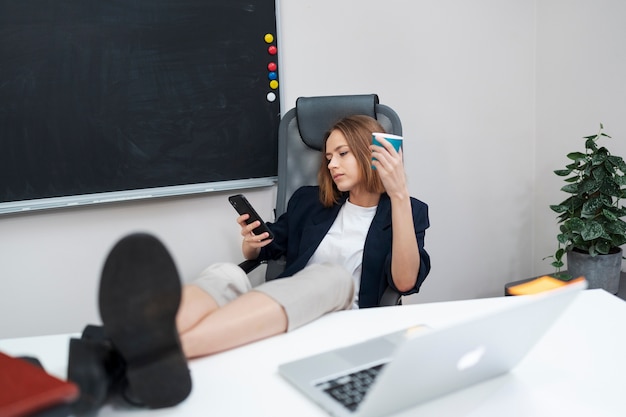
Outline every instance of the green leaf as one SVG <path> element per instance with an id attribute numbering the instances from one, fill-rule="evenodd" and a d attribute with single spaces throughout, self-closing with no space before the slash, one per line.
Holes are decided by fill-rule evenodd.
<path id="1" fill-rule="evenodd" d="M 587 178 L 580 183 L 578 187 L 578 192 L 583 193 L 591 193 L 596 191 L 600 189 L 601 185 L 605 183 L 601 181 L 596 181 L 595 179 L 591 178 Z"/>
<path id="2" fill-rule="evenodd" d="M 586 223 L 582 220 L 581 219 L 576 217 L 573 217 L 567 221 L 565 225 L 566 228 L 571 231 L 575 232 L 582 233 L 582 232 L 586 226 Z"/>
<path id="3" fill-rule="evenodd" d="M 550 205 L 550 208 L 557 213 L 562 213 L 567 211 L 568 207 L 564 205 Z"/>
<path id="4" fill-rule="evenodd" d="M 623 159 L 623 158 L 616 156 L 610 156 L 609 159 L 613 165 L 617 167 L 622 173 L 626 173 L 626 163 Z"/>
<path id="5" fill-rule="evenodd" d="M 621 194 L 621 190 L 617 184 L 616 184 L 608 178 L 601 182 L 599 189 L 603 194 L 611 196 L 619 197 Z"/>
<path id="6" fill-rule="evenodd" d="M 605 207 L 613 207 L 613 199 L 609 196 L 603 194 L 599 197 Z"/>
<path id="7" fill-rule="evenodd" d="M 610 155 L 607 157 L 607 161 L 612 165 L 616 167 L 619 167 L 623 165 L 624 163 L 623 158 L 619 156 L 614 155 Z"/>
<path id="8" fill-rule="evenodd" d="M 603 240 L 599 242 L 598 242 L 595 247 L 600 254 L 608 254 L 612 246 L 609 240 Z"/>
<path id="9" fill-rule="evenodd" d="M 580 186 L 576 183 L 572 183 L 574 184 L 568 184 L 562 187 L 561 190 L 567 193 L 573 194 L 578 192 L 578 187 Z"/>
<path id="10" fill-rule="evenodd" d="M 563 170 L 555 170 L 554 173 L 559 176 L 565 176 L 569 175 L 572 171 L 571 169 L 567 169 Z"/>
<path id="11" fill-rule="evenodd" d="M 597 145 L 596 147 L 595 141 L 597 138 L 597 136 L 593 136 L 591 137 L 587 137 L 585 143 L 585 148 L 593 152 L 595 152 L 597 149 Z"/>
<path id="12" fill-rule="evenodd" d="M 582 214 L 589 215 L 595 215 L 604 205 L 604 203 L 601 198 L 592 198 L 584 203 L 582 209 Z"/>
<path id="13" fill-rule="evenodd" d="M 565 253 L 564 249 L 560 248 L 556 251 L 554 257 L 557 262 L 561 262 L 562 258 Z"/>
<path id="14" fill-rule="evenodd" d="M 618 218 L 611 210 L 605 209 L 602 211 L 603 216 L 609 220 L 615 221 L 613 220 L 618 220 Z"/>
<path id="15" fill-rule="evenodd" d="M 622 235 L 622 234 L 626 235 L 626 222 L 617 217 L 612 213 L 605 213 L 605 217 L 611 221 L 607 222 L 604 228 L 609 234 L 618 235 Z M 618 244 L 614 246 L 619 246 Z"/>
<path id="16" fill-rule="evenodd" d="M 586 156 L 586 154 L 579 152 L 574 152 L 567 154 L 567 158 L 572 160 L 574 161 L 578 161 L 585 158 Z"/>
<path id="17" fill-rule="evenodd" d="M 558 269 L 564 266 L 564 263 L 561 261 L 555 261 L 551 263 L 551 266 Z"/>
<path id="18" fill-rule="evenodd" d="M 626 244 L 626 235 L 622 234 L 618 235 L 613 235 L 612 238 L 612 244 L 614 247 L 618 247 L 623 245 Z"/>
<path id="19" fill-rule="evenodd" d="M 598 149 L 597 148 L 596 154 L 601 155 L 607 157 L 611 154 L 610 153 L 607 148 L 603 146 Z"/>
<path id="20" fill-rule="evenodd" d="M 626 176 L 624 175 L 616 175 L 614 179 L 617 185 L 622 186 L 626 185 Z"/>
<path id="21" fill-rule="evenodd" d="M 597 181 L 600 181 L 604 179 L 609 175 L 610 175 L 604 167 L 596 167 L 596 168 L 592 170 L 592 174 L 593 178 Z"/>
<path id="22" fill-rule="evenodd" d="M 568 281 L 572 279 L 573 278 L 569 273 L 565 272 L 558 272 L 550 275 L 553 277 L 564 281 Z"/>
<path id="23" fill-rule="evenodd" d="M 599 165 L 603 164 L 606 160 L 607 158 L 607 154 L 605 153 L 598 153 L 600 154 L 596 154 L 592 155 L 591 160 L 592 165 Z M 603 147 L 601 150 L 603 149 L 606 150 Z"/>
<path id="24" fill-rule="evenodd" d="M 581 234 L 582 238 L 586 241 L 590 241 L 597 238 L 602 236 L 605 233 L 603 228 L 597 221 L 591 221 L 584 225 L 583 229 L 581 230 Z"/>

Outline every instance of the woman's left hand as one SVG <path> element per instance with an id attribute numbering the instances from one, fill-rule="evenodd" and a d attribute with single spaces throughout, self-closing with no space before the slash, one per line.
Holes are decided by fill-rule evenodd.
<path id="1" fill-rule="evenodd" d="M 406 177 L 403 164 L 402 148 L 398 153 L 391 143 L 381 136 L 375 138 L 384 146 L 371 145 L 372 155 L 376 160 L 372 161 L 372 165 L 376 167 L 387 194 L 391 196 L 400 193 L 405 194 L 408 192 L 406 184 Z"/>
<path id="2" fill-rule="evenodd" d="M 390 198 L 393 235 L 391 263 L 391 275 L 395 285 L 400 292 L 409 291 L 415 287 L 420 269 L 420 256 L 412 213 L 412 207 L 407 185 L 402 156 L 402 149 L 398 153 L 390 142 L 377 135 L 377 140 L 384 146 L 371 145 L 372 156 L 378 160 L 372 162 L 379 174 L 386 191 Z"/>

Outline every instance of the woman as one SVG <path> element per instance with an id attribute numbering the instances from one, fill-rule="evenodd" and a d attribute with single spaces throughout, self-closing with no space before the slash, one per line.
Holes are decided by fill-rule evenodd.
<path id="1" fill-rule="evenodd" d="M 287 210 L 276 222 L 268 224 L 274 235 L 274 240 L 267 239 L 268 234 L 254 235 L 251 231 L 259 226 L 259 222 L 246 224 L 247 214 L 237 218 L 243 238 L 242 249 L 245 258 L 267 260 L 286 255 L 286 267 L 280 278 L 250 290 L 250 284 L 242 271 L 233 265 L 218 264 L 211 267 L 197 280 L 184 288 L 177 323 L 184 353 L 188 358 L 203 356 L 291 330 L 328 312 L 347 308 L 377 306 L 388 284 L 403 294 L 416 293 L 430 270 L 430 260 L 424 248 L 425 229 L 429 226 L 427 205 L 409 196 L 401 154 L 388 142 L 381 138 L 382 147 L 371 145 L 371 133 L 384 130 L 375 119 L 365 116 L 351 116 L 341 120 L 328 132 L 318 177 L 320 187 L 304 187 L 296 191 L 289 202 Z M 224 287 L 236 288 L 224 298 Z"/>
<path id="2" fill-rule="evenodd" d="M 87 327 L 81 339 L 73 339 L 70 345 L 69 378 L 79 384 L 82 393 L 76 409 L 91 411 L 100 406 L 112 390 L 122 391 L 136 403 L 155 408 L 172 406 L 185 399 L 192 387 L 186 359 L 212 354 L 294 329 L 332 311 L 377 306 L 385 289 L 390 286 L 402 294 L 416 293 L 430 270 L 430 259 L 424 248 L 424 234 L 429 225 L 427 205 L 409 196 L 402 160 L 402 152 L 397 152 L 389 142 L 381 138 L 382 147 L 371 145 L 371 134 L 384 130 L 374 119 L 364 116 L 342 118 L 327 134 L 319 175 L 319 187 L 301 187 L 290 199 L 287 210 L 276 222 L 268 224 L 274 235 L 270 241 L 267 234 L 253 235 L 259 221 L 246 225 L 247 215 L 237 217 L 243 238 L 242 251 L 246 259 L 270 259 L 286 255 L 286 267 L 280 278 L 262 284 L 252 289 L 246 274 L 234 264 L 215 264 L 206 269 L 197 280 L 181 288 L 175 265 L 165 246 L 158 239 L 146 234 L 133 234 L 116 243 L 104 264 L 98 298 L 103 328 Z"/>

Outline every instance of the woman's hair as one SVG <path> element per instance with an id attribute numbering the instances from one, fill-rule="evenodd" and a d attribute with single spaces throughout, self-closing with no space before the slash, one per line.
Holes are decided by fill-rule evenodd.
<path id="1" fill-rule="evenodd" d="M 370 146 L 372 142 L 372 132 L 384 132 L 383 128 L 378 121 L 371 117 L 363 115 L 355 115 L 343 118 L 339 121 L 325 134 L 322 151 L 322 155 L 320 168 L 318 172 L 318 182 L 320 190 L 320 201 L 325 207 L 329 207 L 338 202 L 342 194 L 337 188 L 328 169 L 328 161 L 325 154 L 326 150 L 326 143 L 331 133 L 336 130 L 343 134 L 351 151 L 355 157 L 359 166 L 361 180 L 367 191 L 377 193 L 384 193 L 384 187 L 377 172 L 371 168 L 371 153 Z"/>

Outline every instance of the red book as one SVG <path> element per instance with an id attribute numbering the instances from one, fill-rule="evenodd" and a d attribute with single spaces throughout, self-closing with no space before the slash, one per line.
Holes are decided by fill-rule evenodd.
<path id="1" fill-rule="evenodd" d="M 62 380 L 49 374 L 43 369 L 21 359 L 9 356 L 0 352 L 0 417 L 23 417 L 59 404 L 72 402 L 78 398 L 79 390 L 74 383 Z"/>

